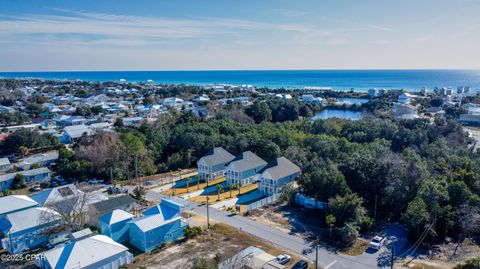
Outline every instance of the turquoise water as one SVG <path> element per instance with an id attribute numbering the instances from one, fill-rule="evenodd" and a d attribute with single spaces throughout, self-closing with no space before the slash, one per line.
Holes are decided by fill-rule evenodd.
<path id="1" fill-rule="evenodd" d="M 145 82 L 152 79 L 155 83 L 168 84 L 184 84 L 199 85 L 216 84 L 251 85 L 262 87 L 278 88 L 282 87 L 291 89 L 309 87 L 330 87 L 336 90 L 351 90 L 364 91 L 370 88 L 377 88 L 418 90 L 425 85 L 432 90 L 435 86 L 442 87 L 470 86 L 476 89 L 480 89 L 480 71 L 468 70 L 279 70 L 249 71 L 242 71 L 99 71 L 77 72 L 6 72 L 0 73 L 0 77 L 18 78 L 23 77 L 28 77 L 50 79 L 77 79 L 89 81 L 117 81 L 124 78 L 129 82 Z"/>
<path id="2" fill-rule="evenodd" d="M 315 114 L 315 116 L 311 119 L 315 120 L 326 119 L 334 118 L 345 119 L 354 120 L 358 120 L 363 118 L 363 116 L 362 112 L 358 111 L 347 110 L 335 109 L 325 109 Z"/>

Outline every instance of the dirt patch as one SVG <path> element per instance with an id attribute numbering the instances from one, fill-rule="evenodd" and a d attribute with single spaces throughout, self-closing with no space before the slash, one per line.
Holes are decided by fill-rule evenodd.
<path id="1" fill-rule="evenodd" d="M 214 259 L 223 260 L 233 253 L 237 253 L 249 246 L 256 246 L 274 256 L 286 253 L 293 257 L 288 266 L 292 265 L 301 258 L 299 256 L 277 247 L 268 242 L 224 224 L 217 223 L 211 226 L 210 230 L 204 230 L 202 234 L 195 238 L 177 243 L 161 250 L 157 250 L 147 254 L 140 254 L 135 257 L 135 262 L 125 268 L 143 268 L 148 269 L 152 268 L 165 269 L 169 268 L 190 269 L 197 258 L 202 257 L 208 259 Z M 195 217 L 197 221 L 205 223 L 200 217 Z"/>
<path id="2" fill-rule="evenodd" d="M 353 245 L 347 248 L 338 250 L 340 253 L 352 256 L 358 256 L 362 254 L 367 250 L 369 246 L 369 242 L 363 239 L 357 239 Z"/>
<path id="3" fill-rule="evenodd" d="M 298 236 L 302 236 L 306 239 L 310 239 L 314 238 L 319 234 L 325 232 L 326 228 L 324 226 L 324 214 L 321 210 L 307 209 L 302 207 L 290 206 L 285 203 L 280 202 L 275 204 L 270 205 L 259 208 L 249 213 L 248 217 L 256 221 L 275 228 L 287 233 L 292 233 Z"/>

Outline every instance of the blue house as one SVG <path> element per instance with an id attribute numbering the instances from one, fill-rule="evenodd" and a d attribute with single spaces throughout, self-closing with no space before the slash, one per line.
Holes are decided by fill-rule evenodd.
<path id="1" fill-rule="evenodd" d="M 123 210 L 119 209 L 116 209 L 98 218 L 99 222 L 100 228 L 101 233 L 108 236 L 118 243 L 123 243 L 129 241 L 129 223 L 135 216 Z"/>
<path id="2" fill-rule="evenodd" d="M 41 168 L 24 171 L 0 175 L 0 191 L 2 191 L 10 189 L 15 177 L 17 174 L 21 174 L 25 176 L 25 184 L 30 184 L 37 183 L 43 181 L 49 181 L 51 177 L 51 171 L 47 168 L 43 167 Z"/>
<path id="3" fill-rule="evenodd" d="M 267 166 L 267 162 L 262 159 L 250 151 L 246 151 L 237 156 L 226 168 L 226 175 L 227 183 L 236 185 L 240 184 L 243 186 L 251 184 L 259 180 L 259 173 L 263 168 Z"/>
<path id="4" fill-rule="evenodd" d="M 235 159 L 235 156 L 231 154 L 227 151 L 221 147 L 217 147 L 212 150 L 204 156 L 197 161 L 198 174 L 199 178 L 206 181 L 210 181 L 224 176 L 226 167 L 231 161 Z"/>
<path id="5" fill-rule="evenodd" d="M 136 219 L 130 222 L 130 243 L 137 248 L 145 252 L 149 252 L 153 250 L 163 243 L 171 242 L 176 240 L 184 235 L 184 229 L 189 226 L 185 219 L 181 217 L 181 213 L 183 206 L 172 201 L 162 199 L 159 205 L 146 210 L 143 217 Z"/>
<path id="6" fill-rule="evenodd" d="M 285 185 L 292 182 L 300 175 L 301 171 L 299 167 L 285 157 L 280 157 L 273 161 L 261 171 L 259 187 L 260 192 L 267 195 L 281 194 Z"/>
<path id="7" fill-rule="evenodd" d="M 35 249 L 44 245 L 48 242 L 49 237 L 46 232 L 58 226 L 61 222 L 61 218 L 60 214 L 50 209 L 43 207 L 35 207 L 8 214 L 0 219 L 0 230 L 4 237 L 2 240 L 2 246 L 8 253 L 12 253 L 14 254 Z"/>

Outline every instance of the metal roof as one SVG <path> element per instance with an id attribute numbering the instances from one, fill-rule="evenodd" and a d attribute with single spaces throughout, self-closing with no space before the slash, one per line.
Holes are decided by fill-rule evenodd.
<path id="1" fill-rule="evenodd" d="M 103 222 L 103 223 L 110 224 L 118 223 L 119 222 L 130 219 L 133 219 L 134 215 L 131 214 L 123 210 L 119 209 L 116 209 L 106 214 L 99 217 L 99 220 Z"/>
<path id="2" fill-rule="evenodd" d="M 111 257 L 122 253 L 128 251 L 128 248 L 116 242 L 109 237 L 104 235 L 95 235 L 84 239 L 60 246 L 45 252 L 41 254 L 47 261 L 51 268 L 62 268 L 66 269 L 81 268 L 85 268 L 99 262 L 107 259 Z"/>
<path id="3" fill-rule="evenodd" d="M 60 214 L 48 208 L 44 207 L 35 207 L 12 213 L 7 214 L 5 218 L 6 222 L 1 222 L 0 228 L 5 231 L 6 230 L 12 233 L 22 231 L 45 224 L 53 222 L 61 219 Z M 7 227 L 6 224 L 9 224 L 10 227 Z"/>
<path id="4" fill-rule="evenodd" d="M 8 195 L 10 196 L 0 197 L 0 215 L 26 208 L 27 208 L 39 205 L 38 204 L 37 202 L 33 200 L 29 197 L 25 195 Z"/>

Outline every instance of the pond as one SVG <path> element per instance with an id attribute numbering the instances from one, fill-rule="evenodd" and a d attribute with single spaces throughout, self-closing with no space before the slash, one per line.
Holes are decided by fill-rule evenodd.
<path id="1" fill-rule="evenodd" d="M 360 105 L 368 102 L 370 100 L 363 98 L 336 98 L 336 103 L 334 104 L 341 105 L 343 104 L 348 105 Z"/>
<path id="2" fill-rule="evenodd" d="M 316 120 L 334 118 L 345 119 L 354 120 L 358 120 L 363 118 L 363 115 L 361 111 L 346 110 L 338 109 L 325 109 L 315 114 L 315 116 L 311 119 Z"/>

